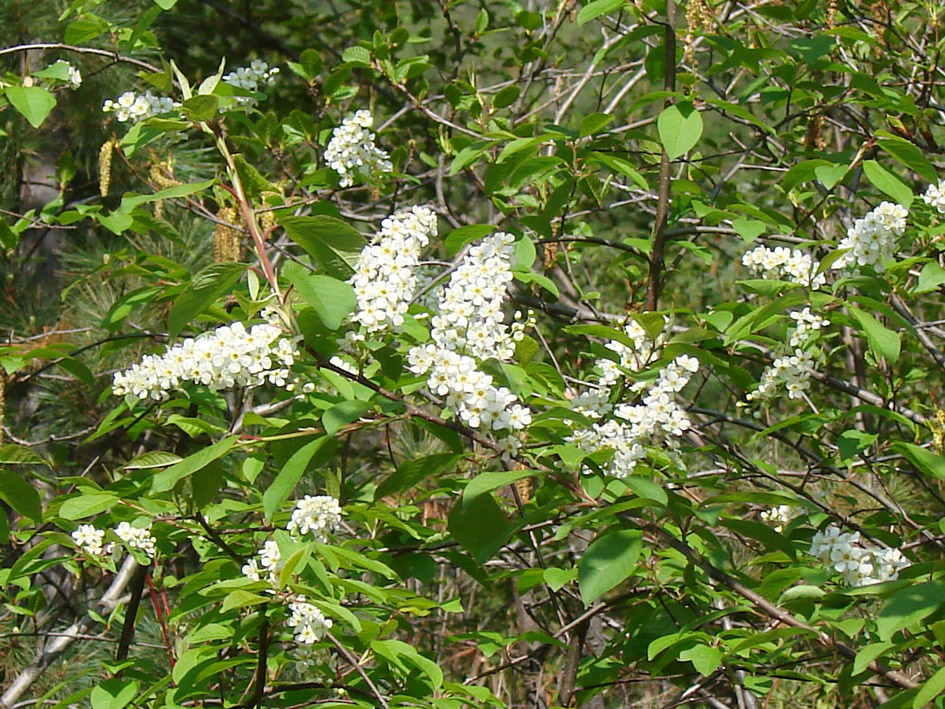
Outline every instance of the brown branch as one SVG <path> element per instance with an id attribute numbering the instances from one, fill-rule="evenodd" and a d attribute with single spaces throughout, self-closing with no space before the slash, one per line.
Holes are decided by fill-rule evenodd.
<path id="1" fill-rule="evenodd" d="M 663 285 L 664 255 L 667 236 L 665 229 L 669 210 L 671 183 L 671 162 L 664 145 L 661 157 L 658 200 L 653 232 L 653 245 L 650 260 L 645 307 L 646 312 L 656 310 Z M 671 92 L 675 92 L 676 56 L 676 0 L 666 0 L 666 16 L 664 42 L 664 90 Z M 664 101 L 664 111 L 672 102 L 672 97 L 667 97 Z"/>

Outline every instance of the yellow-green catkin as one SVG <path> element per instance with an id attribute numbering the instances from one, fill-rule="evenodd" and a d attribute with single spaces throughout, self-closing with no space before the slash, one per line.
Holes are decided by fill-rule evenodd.
<path id="1" fill-rule="evenodd" d="M 934 421 L 930 422 L 930 426 L 933 434 L 933 445 L 937 453 L 943 454 L 943 444 L 945 444 L 945 409 L 937 408 Z"/>
<path id="2" fill-rule="evenodd" d="M 237 210 L 233 207 L 225 206 L 220 208 L 217 214 L 218 222 L 215 227 L 214 240 L 214 261 L 219 262 L 239 262 L 242 257 L 242 242 L 240 231 L 231 225 L 239 224 L 237 217 Z"/>
<path id="3" fill-rule="evenodd" d="M 169 160 L 166 162 L 158 162 L 151 165 L 149 172 L 149 179 L 158 191 L 181 184 L 173 177 L 173 167 Z M 163 200 L 156 200 L 154 203 L 154 216 L 159 219 L 163 217 L 163 209 L 164 205 Z"/>
<path id="4" fill-rule="evenodd" d="M 809 150 L 824 151 L 827 146 L 827 141 L 823 134 L 824 118 L 822 114 L 811 117 L 808 123 L 805 135 L 805 147 Z"/>
<path id="5" fill-rule="evenodd" d="M 113 152 L 118 142 L 112 138 L 106 141 L 101 147 L 99 152 L 98 165 L 100 196 L 105 199 L 108 195 L 111 181 L 111 172 Z"/>

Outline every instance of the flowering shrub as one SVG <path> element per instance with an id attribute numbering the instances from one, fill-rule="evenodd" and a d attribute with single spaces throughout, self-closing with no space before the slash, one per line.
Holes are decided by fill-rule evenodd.
<path id="1" fill-rule="evenodd" d="M 945 473 L 941 307 L 945 192 L 935 161 L 945 137 L 936 120 L 940 11 L 925 4 L 848 3 L 588 2 L 534 9 L 512 4 L 257 3 L 252 9 L 79 1 L 35 27 L 59 34 L 0 49 L 7 170 L 0 227 L 3 345 L 0 349 L 0 565 L 1 709 L 44 703 L 73 707 L 378 707 L 921 706 L 943 701 L 942 481 Z"/>

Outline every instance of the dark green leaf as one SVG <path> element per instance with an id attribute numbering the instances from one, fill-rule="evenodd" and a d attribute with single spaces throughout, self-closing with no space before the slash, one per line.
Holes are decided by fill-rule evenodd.
<path id="1" fill-rule="evenodd" d="M 195 275 L 184 291 L 175 301 L 168 316 L 168 327 L 171 335 L 175 336 L 189 323 L 221 296 L 232 288 L 238 281 L 246 268 L 246 264 L 232 263 L 216 263 L 208 266 Z"/>
<path id="2" fill-rule="evenodd" d="M 228 453 L 239 440 L 239 436 L 229 436 L 195 453 L 154 476 L 152 480 L 152 490 L 156 493 L 172 489 L 178 481 L 193 474 L 207 465 Z"/>
<path id="3" fill-rule="evenodd" d="M 26 480 L 12 471 L 0 469 L 0 498 L 20 514 L 30 518 L 38 523 L 42 522 L 42 508 L 39 495 L 35 488 Z"/>

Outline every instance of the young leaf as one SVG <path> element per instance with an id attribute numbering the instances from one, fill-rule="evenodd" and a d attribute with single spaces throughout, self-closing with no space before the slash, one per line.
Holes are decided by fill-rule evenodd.
<path id="1" fill-rule="evenodd" d="M 35 128 L 39 128 L 57 103 L 55 98 L 48 90 L 35 86 L 13 86 L 6 89 L 5 95 L 10 104 Z"/>
<path id="2" fill-rule="evenodd" d="M 659 136 L 670 160 L 674 160 L 687 152 L 696 145 L 703 132 L 703 120 L 699 112 L 692 104 L 686 103 L 671 105 L 663 110 L 658 118 L 657 125 Z"/>

